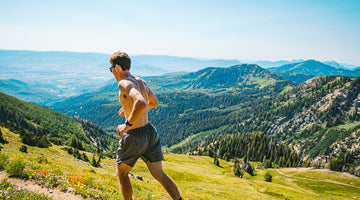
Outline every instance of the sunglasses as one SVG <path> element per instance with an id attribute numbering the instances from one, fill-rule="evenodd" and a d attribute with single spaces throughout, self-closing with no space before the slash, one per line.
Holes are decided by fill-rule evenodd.
<path id="1" fill-rule="evenodd" d="M 112 65 L 109 69 L 112 74 L 113 69 L 117 66 L 116 65 Z"/>

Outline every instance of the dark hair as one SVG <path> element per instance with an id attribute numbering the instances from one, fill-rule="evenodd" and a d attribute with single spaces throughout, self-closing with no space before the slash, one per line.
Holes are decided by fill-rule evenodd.
<path id="1" fill-rule="evenodd" d="M 124 52 L 123 52 L 117 51 L 119 52 L 116 52 L 111 56 L 109 62 L 110 60 L 111 65 L 113 65 L 117 64 L 121 66 L 122 70 L 130 70 L 131 62 L 131 60 L 129 56 Z"/>

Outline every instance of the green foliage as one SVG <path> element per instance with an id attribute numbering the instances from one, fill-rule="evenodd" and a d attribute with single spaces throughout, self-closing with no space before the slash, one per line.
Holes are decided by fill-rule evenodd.
<path id="1" fill-rule="evenodd" d="M 243 162 L 242 169 L 249 174 L 249 175 L 254 176 L 254 170 L 250 163 L 248 162 Z"/>
<path id="2" fill-rule="evenodd" d="M 97 168 L 102 166 L 101 165 L 100 163 L 101 161 L 101 156 L 98 157 L 98 160 L 96 160 L 95 155 L 94 153 L 93 156 L 91 163 L 92 166 Z"/>
<path id="3" fill-rule="evenodd" d="M 89 158 L 88 157 L 85 152 L 81 153 L 78 149 L 75 149 L 71 147 L 64 147 L 61 149 L 67 151 L 68 154 L 72 155 L 76 158 L 80 160 L 82 160 L 86 162 L 90 162 Z"/>
<path id="4" fill-rule="evenodd" d="M 39 156 L 36 160 L 39 164 L 47 164 L 48 162 L 47 158 L 43 155 Z"/>
<path id="5" fill-rule="evenodd" d="M 264 159 L 264 160 L 263 164 L 264 168 L 272 168 L 271 160 L 269 159 Z"/>
<path id="6" fill-rule="evenodd" d="M 265 181 L 268 182 L 272 182 L 272 176 L 268 171 L 264 176 Z"/>
<path id="7" fill-rule="evenodd" d="M 47 147 L 51 146 L 50 139 L 55 144 L 63 144 L 63 141 L 67 141 L 69 146 L 73 137 L 78 138 L 76 140 L 81 142 L 82 148 L 78 142 L 77 147 L 83 149 L 90 151 L 95 151 L 95 148 L 93 147 L 91 138 L 100 138 L 99 145 L 102 145 L 102 149 L 108 150 L 116 141 L 114 136 L 105 132 L 98 126 L 86 120 L 76 119 L 56 112 L 34 104 L 24 102 L 0 92 L 0 112 L 1 114 L 0 123 L 14 132 L 19 133 L 22 139 L 23 143 L 30 146 Z"/>
<path id="8" fill-rule="evenodd" d="M 19 150 L 22 152 L 27 153 L 27 147 L 28 146 L 22 145 Z"/>
<path id="9" fill-rule="evenodd" d="M 22 132 L 21 130 L 20 134 L 22 138 L 22 142 L 30 146 L 36 146 L 42 148 L 46 148 L 51 146 L 51 144 L 47 137 L 45 136 L 41 136 L 33 134 L 26 132 Z"/>
<path id="10" fill-rule="evenodd" d="M 240 163 L 239 159 L 235 158 L 233 167 L 234 175 L 241 178 L 243 177 L 244 173 L 241 167 L 241 163 Z"/>
<path id="11" fill-rule="evenodd" d="M 3 153 L 0 153 L 0 170 L 2 170 L 6 169 L 7 166 L 10 161 L 9 156 Z"/>
<path id="12" fill-rule="evenodd" d="M 5 169 L 8 174 L 14 176 L 22 176 L 23 174 L 24 168 L 25 170 L 26 163 L 22 160 L 17 159 L 11 162 L 7 165 L 6 169 Z"/>
<path id="13" fill-rule="evenodd" d="M 262 133 L 253 133 L 251 134 L 223 135 L 218 137 L 207 141 L 203 143 L 203 145 L 189 149 L 189 152 L 195 155 L 207 155 L 213 158 L 215 150 L 219 150 L 219 157 L 225 159 L 231 159 L 244 157 L 244 162 L 249 164 L 248 160 L 253 161 L 258 161 L 262 162 L 266 158 L 270 158 L 267 161 L 267 167 L 271 166 L 272 161 L 281 167 L 295 167 L 300 165 L 300 157 L 294 152 L 293 152 L 289 146 L 278 142 L 274 137 L 266 135 Z M 250 167 L 247 167 L 249 174 L 252 174 Z"/>
<path id="14" fill-rule="evenodd" d="M 214 160 L 213 164 L 216 166 L 220 166 L 220 164 L 216 154 L 214 154 L 213 158 L 214 156 Z"/>
<path id="15" fill-rule="evenodd" d="M 330 160 L 329 165 L 330 170 L 335 171 L 339 171 L 340 173 L 343 169 L 343 164 L 344 166 L 343 160 L 335 158 L 334 158 Z"/>
<path id="16" fill-rule="evenodd" d="M 3 144 L 7 144 L 8 142 L 5 138 L 4 140 L 2 133 L 1 128 L 0 131 L 0 143 Z"/>
<path id="17" fill-rule="evenodd" d="M 76 149 L 80 150 L 84 150 L 82 142 L 75 137 L 73 136 L 71 140 L 71 142 L 70 146 L 75 148 Z"/>

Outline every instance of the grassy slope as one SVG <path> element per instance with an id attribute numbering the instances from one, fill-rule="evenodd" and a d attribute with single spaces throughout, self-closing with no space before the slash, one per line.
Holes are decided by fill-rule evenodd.
<path id="1" fill-rule="evenodd" d="M 181 192 L 185 199 L 294 199 L 347 199 L 360 198 L 360 179 L 346 174 L 324 170 L 304 169 L 271 169 L 267 170 L 257 169 L 256 176 L 252 177 L 246 174 L 243 179 L 234 177 L 232 171 L 232 163 L 220 160 L 221 167 L 217 167 L 212 164 L 213 159 L 208 157 L 179 155 L 173 154 L 165 154 L 165 161 L 163 163 L 164 171 L 174 179 L 178 185 Z M 40 165 L 37 160 L 43 156 L 47 158 L 48 163 L 43 163 L 41 167 L 50 171 L 57 170 L 61 170 L 64 175 L 69 174 L 76 174 L 84 178 L 93 177 L 96 184 L 101 185 L 109 185 L 118 186 L 118 183 L 115 170 L 115 160 L 103 159 L 102 164 L 102 168 L 94 168 L 87 163 L 81 162 L 62 150 L 60 146 L 53 146 L 47 149 L 42 149 L 35 147 L 28 147 L 28 154 L 19 151 L 21 144 L 18 135 L 12 133 L 6 129 L 2 128 L 3 135 L 9 142 L 9 144 L 1 145 L 5 148 L 1 152 L 8 154 L 11 159 L 18 158 L 25 160 L 30 165 Z M 159 183 L 154 180 L 148 172 L 144 163 L 140 160 L 132 171 L 132 173 L 143 177 L 144 181 L 131 179 L 135 192 L 149 199 L 169 199 L 169 197 Z M 264 174 L 268 171 L 273 175 L 273 182 L 269 183 L 264 181 Z"/>

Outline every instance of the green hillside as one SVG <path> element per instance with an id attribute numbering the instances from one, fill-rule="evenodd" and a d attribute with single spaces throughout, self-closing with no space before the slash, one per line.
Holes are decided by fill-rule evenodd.
<path id="1" fill-rule="evenodd" d="M 255 170 L 254 177 L 246 173 L 242 178 L 235 177 L 233 171 L 233 161 L 228 162 L 220 159 L 220 167 L 214 166 L 212 158 L 204 156 L 191 156 L 175 154 L 165 154 L 165 159 L 163 163 L 164 171 L 175 180 L 184 199 L 198 200 L 203 199 L 237 199 L 310 199 L 314 200 L 321 199 L 360 199 L 360 179 L 346 173 L 332 172 L 326 169 L 300 168 L 265 169 L 261 167 L 261 163 L 252 163 Z M 21 160 L 26 163 L 24 174 L 29 180 L 34 180 L 45 188 L 49 187 L 49 190 L 69 190 L 78 197 L 104 199 L 120 199 L 119 184 L 116 176 L 115 159 L 102 158 L 101 168 L 95 168 L 71 156 L 59 146 L 55 145 L 45 149 L 28 146 L 28 153 L 19 152 L 21 144 L 19 136 L 1 126 L 1 131 L 9 143 L 4 145 L 1 154 L 10 156 L 10 163 L 16 160 Z M 159 183 L 151 176 L 143 162 L 139 161 L 132 170 L 133 175 L 131 180 L 138 199 L 169 199 L 168 195 Z M 265 182 L 264 177 L 269 172 L 272 176 L 272 182 Z M 19 179 L 10 177 L 8 181 L 19 183 Z M 27 186 L 36 183 L 33 181 L 26 181 Z M 137 179 L 140 175 L 142 180 Z"/>
<path id="2" fill-rule="evenodd" d="M 50 145 L 49 142 L 54 143 L 62 144 L 70 146 L 74 137 L 82 142 L 86 150 L 91 151 L 95 151 L 99 146 L 104 150 L 110 150 L 116 143 L 116 139 L 114 135 L 107 133 L 98 126 L 86 120 L 77 119 L 61 114 L 38 105 L 21 101 L 15 98 L 2 93 L 0 93 L 0 123 L 5 126 L 18 133 L 22 136 L 23 140 L 26 140 L 36 146 L 46 146 Z M 39 144 L 39 140 L 43 141 L 43 144 Z"/>
<path id="3" fill-rule="evenodd" d="M 289 81 L 282 78 L 273 73 L 254 65 L 239 65 L 227 68 L 208 68 L 196 72 L 183 75 L 177 75 L 158 78 L 150 78 L 146 80 L 150 86 L 156 93 L 160 103 L 158 108 L 150 110 L 150 120 L 157 128 L 162 138 L 163 144 L 171 146 L 181 141 L 191 135 L 204 131 L 215 129 L 223 125 L 229 124 L 228 114 L 238 109 L 240 106 L 244 106 L 249 104 L 259 98 L 269 95 L 273 95 L 292 88 L 293 84 Z M 100 125 L 107 131 L 114 131 L 118 124 L 123 123 L 123 119 L 118 116 L 117 112 L 120 108 L 117 95 L 118 91 L 116 83 L 109 83 L 109 85 L 98 91 L 67 99 L 67 100 L 53 104 L 51 107 L 56 110 L 71 116 L 79 116 L 80 118 L 89 119 L 95 123 Z"/>

